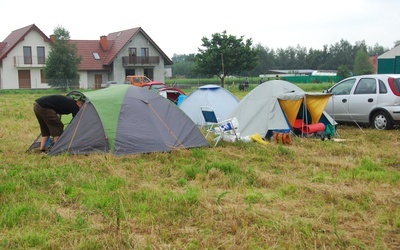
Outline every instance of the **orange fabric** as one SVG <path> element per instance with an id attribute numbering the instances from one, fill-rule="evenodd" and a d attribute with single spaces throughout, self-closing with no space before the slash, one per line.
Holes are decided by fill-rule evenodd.
<path id="1" fill-rule="evenodd" d="M 312 124 L 318 123 L 326 106 L 328 101 L 329 101 L 330 95 L 312 95 L 306 94 L 306 105 L 312 119 Z"/>
<path id="2" fill-rule="evenodd" d="M 279 99 L 279 102 L 291 126 L 293 127 L 296 120 L 297 115 L 299 111 L 301 105 L 303 101 L 303 99 L 293 100 L 283 100 Z"/>

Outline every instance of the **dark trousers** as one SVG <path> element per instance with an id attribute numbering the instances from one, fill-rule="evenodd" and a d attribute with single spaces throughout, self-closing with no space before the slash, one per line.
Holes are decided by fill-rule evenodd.
<path id="1" fill-rule="evenodd" d="M 54 110 L 41 107 L 40 105 L 35 102 L 34 105 L 34 112 L 40 126 L 41 135 L 44 136 L 59 136 L 62 134 L 64 127 L 63 123 L 61 121 L 60 117 Z"/>

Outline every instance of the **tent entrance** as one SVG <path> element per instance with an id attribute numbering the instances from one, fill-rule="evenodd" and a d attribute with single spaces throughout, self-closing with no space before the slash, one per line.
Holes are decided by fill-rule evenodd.
<path id="1" fill-rule="evenodd" d="M 278 99 L 280 105 L 284 113 L 287 120 L 290 124 L 292 131 L 295 135 L 300 135 L 302 136 L 317 133 L 324 133 L 326 126 L 329 122 L 324 115 L 324 109 L 331 95 L 321 94 L 306 94 L 301 98 L 290 98 L 290 96 L 283 99 Z"/>

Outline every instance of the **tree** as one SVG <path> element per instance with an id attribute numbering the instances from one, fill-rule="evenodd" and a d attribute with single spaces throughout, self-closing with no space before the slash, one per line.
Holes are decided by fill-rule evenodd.
<path id="1" fill-rule="evenodd" d="M 258 64 L 257 55 L 258 55 L 256 50 L 252 48 L 252 39 L 247 39 L 244 43 L 242 35 L 240 38 L 232 35 L 227 35 L 226 30 L 221 33 L 212 34 L 212 40 L 205 37 L 202 38 L 202 45 L 205 49 L 198 48 L 199 53 L 196 56 L 196 64 L 194 70 L 195 73 L 208 75 L 211 76 L 217 76 L 221 81 L 221 86 L 224 86 L 224 80 L 227 75 L 231 75 L 245 71 L 250 71 Z"/>
<path id="2" fill-rule="evenodd" d="M 370 45 L 368 48 L 368 54 L 371 56 L 380 55 L 390 50 L 388 49 L 390 48 L 385 48 L 377 43 L 372 47 Z"/>
<path id="3" fill-rule="evenodd" d="M 373 66 L 369 60 L 369 56 L 366 51 L 365 51 L 361 49 L 359 50 L 358 50 L 356 55 L 353 70 L 354 68 L 354 74 L 357 75 L 371 74 L 374 73 L 374 69 Z"/>
<path id="4" fill-rule="evenodd" d="M 268 47 L 264 47 L 260 44 L 258 44 L 254 47 L 257 52 L 258 56 L 258 62 L 254 69 L 250 72 L 250 75 L 255 76 L 257 76 L 261 74 L 266 74 L 269 70 L 274 68 L 274 51 L 269 49 Z"/>
<path id="5" fill-rule="evenodd" d="M 172 58 L 173 64 L 172 69 L 172 73 L 174 77 L 177 77 L 182 76 L 186 78 L 194 78 L 195 76 L 193 72 L 193 69 L 195 65 L 195 54 L 183 55 L 178 55 L 174 54 Z"/>
<path id="6" fill-rule="evenodd" d="M 337 71 L 337 75 L 343 77 L 341 78 L 346 78 L 350 76 L 350 72 L 348 68 L 344 65 L 340 65 L 342 66 L 339 66 Z"/>
<path id="7" fill-rule="evenodd" d="M 328 69 L 330 68 L 326 68 L 327 64 L 328 52 L 328 45 L 324 45 L 323 48 L 323 50 L 315 50 L 311 48 L 310 48 L 306 58 L 306 64 L 305 68 L 316 69 Z"/>
<path id="8" fill-rule="evenodd" d="M 299 45 L 297 45 L 296 48 L 296 59 L 297 69 L 306 69 L 307 67 L 306 61 L 307 55 L 307 48 Z"/>
<path id="9" fill-rule="evenodd" d="M 327 62 L 326 69 L 332 69 L 337 68 L 342 65 L 345 65 L 347 68 L 352 69 L 354 63 L 355 53 L 353 47 L 348 41 L 341 39 L 340 41 L 335 44 L 330 46 L 329 50 L 329 54 Z"/>
<path id="10" fill-rule="evenodd" d="M 81 62 L 82 58 L 79 56 L 77 56 L 77 49 L 75 45 L 70 42 L 70 37 L 69 32 L 61 27 L 59 26 L 54 29 L 54 36 L 55 38 L 51 45 L 52 49 L 49 54 L 46 60 L 46 65 L 44 69 L 44 73 L 49 85 L 53 87 L 61 87 L 62 90 L 65 91 L 72 86 L 77 85 L 79 86 L 79 78 L 78 67 Z"/>

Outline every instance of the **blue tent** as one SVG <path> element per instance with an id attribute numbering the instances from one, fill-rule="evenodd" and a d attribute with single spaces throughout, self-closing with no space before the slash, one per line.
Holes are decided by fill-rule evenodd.
<path id="1" fill-rule="evenodd" d="M 184 100 L 179 106 L 193 121 L 196 125 L 202 126 L 206 124 L 203 116 L 201 112 L 201 106 L 207 106 L 212 107 L 217 117 L 220 121 L 225 120 L 232 117 L 229 116 L 239 103 L 239 99 L 229 91 L 221 86 L 215 85 L 205 85 L 200 87 L 187 96 Z"/>

